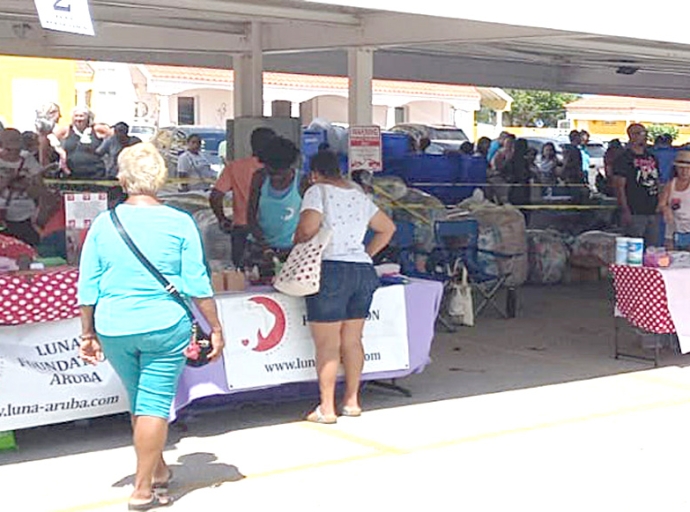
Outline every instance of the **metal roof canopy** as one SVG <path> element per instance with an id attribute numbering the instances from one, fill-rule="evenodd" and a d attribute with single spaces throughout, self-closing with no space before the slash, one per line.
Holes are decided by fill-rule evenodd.
<path id="1" fill-rule="evenodd" d="M 232 54 L 251 52 L 250 22 L 262 22 L 261 46 L 264 52 L 264 70 L 301 73 L 347 75 L 347 47 L 374 48 L 374 78 L 610 94 L 688 99 L 690 86 L 690 34 L 680 26 L 683 16 L 672 17 L 670 9 L 618 12 L 613 5 L 556 14 L 547 0 L 523 0 L 519 7 L 513 2 L 494 1 L 490 6 L 474 5 L 460 10 L 464 3 L 436 0 L 415 3 L 404 0 L 379 0 L 377 10 L 364 8 L 375 4 L 370 0 L 254 0 L 90 0 L 96 38 L 41 30 L 33 3 L 28 0 L 3 0 L 0 9 L 0 54 L 224 68 L 232 68 Z M 616 72 L 622 67 L 635 72 L 629 75 Z"/>

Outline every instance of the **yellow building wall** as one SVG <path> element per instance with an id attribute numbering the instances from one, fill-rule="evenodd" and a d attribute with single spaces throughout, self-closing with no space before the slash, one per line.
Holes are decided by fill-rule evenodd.
<path id="1" fill-rule="evenodd" d="M 66 60 L 4 56 L 0 56 L 0 119 L 7 127 L 11 127 L 20 122 L 26 123 L 27 109 L 37 109 L 44 101 L 56 101 L 60 105 L 63 116 L 68 116 L 75 104 L 76 61 Z M 29 83 L 39 84 L 43 81 L 50 86 L 41 93 L 31 95 L 31 99 L 23 98 L 17 98 L 15 92 L 22 84 Z M 47 96 L 56 96 L 53 100 Z M 25 114 L 20 117 L 19 112 Z"/>

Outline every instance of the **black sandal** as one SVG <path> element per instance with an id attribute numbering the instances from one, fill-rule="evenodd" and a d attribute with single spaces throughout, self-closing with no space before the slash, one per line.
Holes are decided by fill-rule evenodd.
<path id="1" fill-rule="evenodd" d="M 146 511 L 151 510 L 156 508 L 167 507 L 172 505 L 174 501 L 172 497 L 165 496 L 163 501 L 161 497 L 154 493 L 151 500 L 148 502 L 138 504 L 128 503 L 128 510 L 133 511 Z"/>
<path id="2" fill-rule="evenodd" d="M 173 479 L 173 474 L 172 470 L 168 468 L 168 477 L 166 481 L 160 482 L 152 482 L 152 490 L 160 494 L 164 494 L 168 492 L 171 483 Z"/>

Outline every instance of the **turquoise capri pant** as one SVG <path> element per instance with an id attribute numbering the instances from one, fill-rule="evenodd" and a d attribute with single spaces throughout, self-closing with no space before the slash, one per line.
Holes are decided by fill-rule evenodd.
<path id="1" fill-rule="evenodd" d="M 191 321 L 186 316 L 180 322 L 168 328 L 146 333 L 115 337 L 98 335 L 105 356 L 123 383 L 128 394 L 131 413 L 136 416 L 152 416 L 168 419 L 180 376 L 184 368 L 186 359 L 183 352 L 190 342 L 191 334 Z"/>

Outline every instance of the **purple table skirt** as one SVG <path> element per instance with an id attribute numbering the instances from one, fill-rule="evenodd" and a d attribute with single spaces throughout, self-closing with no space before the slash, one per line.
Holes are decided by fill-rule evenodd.
<path id="1" fill-rule="evenodd" d="M 435 323 L 439 311 L 443 290 L 441 282 L 413 279 L 405 288 L 405 297 L 407 312 L 408 344 L 409 348 L 409 369 L 389 372 L 371 373 L 362 376 L 362 381 L 373 380 L 397 379 L 416 373 L 421 373 L 430 360 L 430 351 L 435 332 Z M 172 421 L 181 410 L 195 400 L 220 395 L 232 395 L 223 398 L 223 402 L 266 402 L 273 403 L 290 398 L 299 398 L 308 388 L 310 396 L 315 386 L 316 379 L 307 383 L 294 383 L 240 391 L 230 390 L 227 386 L 224 368 L 220 362 L 200 368 L 186 368 L 181 377 L 174 405 Z"/>

